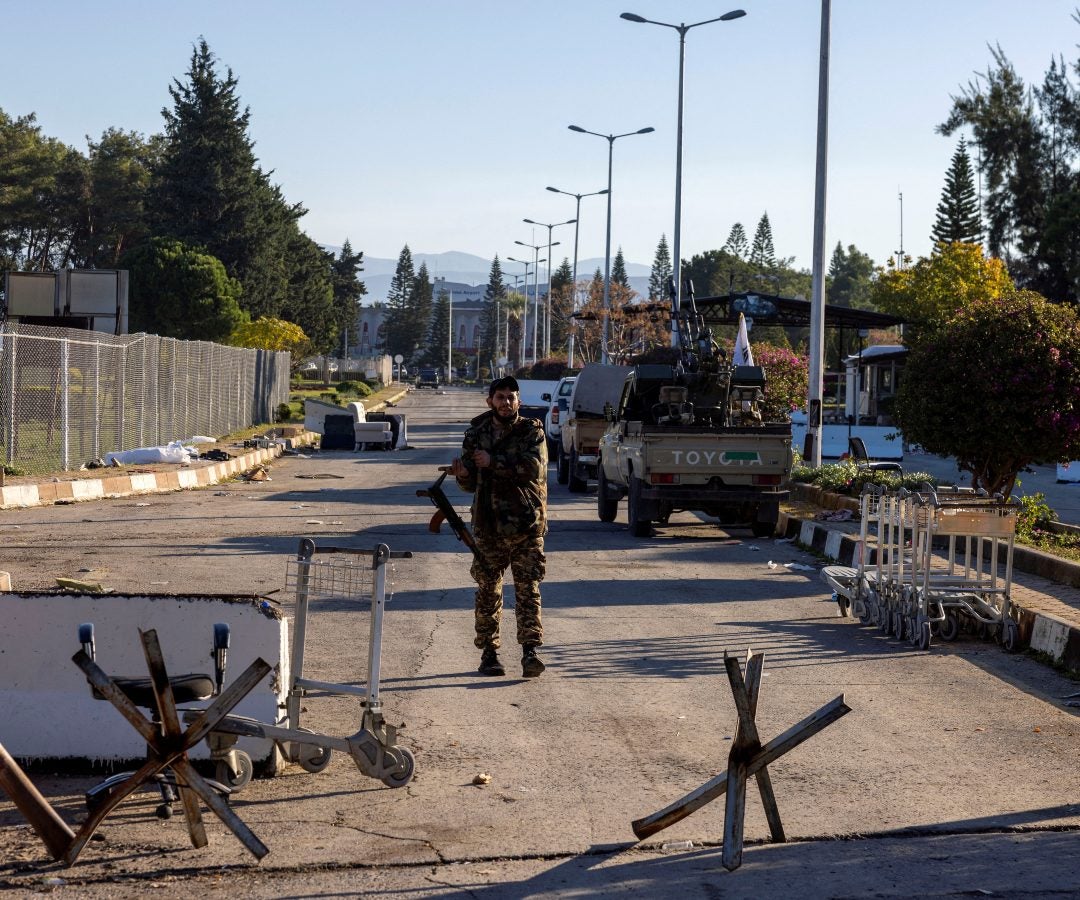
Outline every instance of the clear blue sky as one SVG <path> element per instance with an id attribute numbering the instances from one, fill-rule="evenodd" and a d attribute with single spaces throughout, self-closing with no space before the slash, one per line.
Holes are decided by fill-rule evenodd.
<path id="1" fill-rule="evenodd" d="M 1 107 L 12 116 L 35 112 L 44 133 L 81 148 L 109 127 L 159 133 L 171 79 L 182 78 L 199 35 L 237 76 L 260 160 L 289 200 L 307 206 L 303 229 L 320 243 L 339 245 L 346 237 L 369 257 L 395 257 L 406 242 L 414 252 L 466 251 L 488 258 L 515 254 L 514 240 L 544 243 L 548 233 L 520 221 L 558 222 L 573 217 L 574 200 L 544 191 L 547 184 L 582 194 L 607 186 L 607 141 L 567 130 L 570 123 L 601 133 L 621 133 L 652 125 L 657 132 L 615 141 L 612 245 L 623 247 L 627 260 L 650 265 L 662 232 L 672 241 L 678 42 L 674 30 L 622 21 L 623 10 L 666 22 L 698 22 L 741 5 L 745 18 L 695 27 L 687 37 L 682 256 L 721 246 L 736 220 L 752 235 L 763 210 L 770 215 L 776 253 L 811 266 L 820 17 L 817 0 L 723 0 L 554 0 L 528 4 L 489 0 L 309 0 L 183 0 L 44 0 L 40 3 L 5 1 Z M 935 134 L 960 87 L 990 64 L 988 44 L 999 43 L 1028 85 L 1040 82 L 1053 54 L 1075 62 L 1080 29 L 1070 18 L 1077 0 L 833 0 L 826 246 L 855 244 L 880 264 L 901 245 L 899 192 L 903 194 L 903 249 L 916 256 L 929 253 L 929 232 L 956 140 Z M 605 199 L 596 196 L 582 201 L 581 257 L 604 255 Z M 557 260 L 572 250 L 573 228 L 555 230 Z"/>

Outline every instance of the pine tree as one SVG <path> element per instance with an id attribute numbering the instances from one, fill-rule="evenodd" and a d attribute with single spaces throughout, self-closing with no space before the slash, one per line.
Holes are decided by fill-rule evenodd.
<path id="1" fill-rule="evenodd" d="M 611 270 L 610 278 L 612 286 L 618 285 L 628 290 L 630 286 L 622 249 L 620 245 L 614 258 Z"/>
<path id="2" fill-rule="evenodd" d="M 497 254 L 490 265 L 489 279 L 484 296 L 485 306 L 480 325 L 480 357 L 482 366 L 493 367 L 499 354 L 497 350 L 499 334 L 499 323 L 502 312 L 502 305 L 506 298 L 506 289 L 500 261 Z"/>
<path id="3" fill-rule="evenodd" d="M 749 243 L 743 225 L 737 221 L 732 227 L 730 231 L 727 239 L 721 250 L 739 258 L 739 259 L 746 260 L 750 250 Z"/>
<path id="4" fill-rule="evenodd" d="M 426 364 L 441 367 L 447 365 L 448 357 L 449 328 L 451 324 L 451 299 L 449 293 L 445 288 L 441 288 L 436 298 L 430 326 L 425 344 L 425 353 L 421 361 Z"/>
<path id="5" fill-rule="evenodd" d="M 397 265 L 388 291 L 386 304 L 387 312 L 384 325 L 386 351 L 392 356 L 400 354 L 407 359 L 411 357 L 413 347 L 409 339 L 410 332 L 409 311 L 416 278 L 410 249 L 406 243 L 400 253 Z"/>
<path id="6" fill-rule="evenodd" d="M 221 260 L 230 275 L 239 279 L 243 287 L 241 305 L 254 316 L 277 314 L 286 300 L 290 278 L 281 264 L 289 242 L 295 238 L 296 222 L 304 213 L 303 207 L 286 205 L 280 191 L 258 166 L 253 143 L 248 134 L 250 110 L 240 108 L 236 79 L 230 68 L 222 78 L 217 71 L 217 61 L 203 38 L 193 51 L 185 82 L 176 79 L 169 89 L 174 108 L 161 110 L 165 120 L 165 144 L 154 175 L 148 208 L 153 233 L 200 247 Z"/>
<path id="7" fill-rule="evenodd" d="M 771 268 L 776 266 L 776 261 L 770 222 L 766 211 L 762 216 L 757 226 L 752 246 L 750 251 L 749 262 L 753 265 L 763 268 Z"/>
<path id="8" fill-rule="evenodd" d="M 434 305 L 433 286 L 428 273 L 426 262 L 422 262 L 416 274 L 408 306 L 408 320 L 409 326 L 406 344 L 414 348 L 410 359 L 414 365 L 423 351 L 424 341 L 429 333 Z"/>
<path id="9" fill-rule="evenodd" d="M 653 301 L 665 301 L 668 296 L 668 283 L 673 274 L 673 267 L 672 260 L 666 239 L 666 235 L 662 234 L 656 250 L 648 286 L 648 300 Z"/>
<path id="10" fill-rule="evenodd" d="M 936 210 L 937 216 L 931 236 L 935 244 L 960 242 L 967 243 L 981 243 L 982 228 L 978 201 L 970 159 L 966 149 L 966 141 L 962 136 L 946 176 L 941 198 Z"/>
<path id="11" fill-rule="evenodd" d="M 330 354 L 337 345 L 340 332 L 335 309 L 330 264 L 333 257 L 298 229 L 293 229 L 283 255 L 283 269 L 288 275 L 287 298 L 281 307 L 281 318 L 299 325 L 311 342 L 314 353 Z"/>
<path id="12" fill-rule="evenodd" d="M 363 251 L 354 253 L 349 240 L 345 239 L 339 255 L 331 261 L 331 278 L 333 289 L 335 319 L 345 338 L 350 339 L 355 343 L 355 337 L 352 333 L 356 326 L 360 299 L 367 291 L 366 286 L 359 278 L 359 274 L 363 269 Z"/>

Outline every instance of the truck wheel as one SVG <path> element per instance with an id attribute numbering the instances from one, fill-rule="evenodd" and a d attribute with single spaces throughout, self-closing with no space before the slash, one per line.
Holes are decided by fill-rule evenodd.
<path id="1" fill-rule="evenodd" d="M 771 521 L 754 521 L 751 526 L 753 536 L 757 538 L 762 538 L 771 537 L 775 532 L 777 522 Z"/>
<path id="2" fill-rule="evenodd" d="M 571 493 L 584 493 L 587 489 L 587 481 L 580 477 L 578 455 L 576 449 L 571 452 L 568 469 L 568 487 Z"/>
<path id="3" fill-rule="evenodd" d="M 613 522 L 617 516 L 618 504 L 618 497 L 603 474 L 602 461 L 598 461 L 598 478 L 597 505 L 599 519 L 603 522 Z"/>
<path id="4" fill-rule="evenodd" d="M 567 484 L 569 473 L 569 460 L 560 442 L 557 448 L 556 458 L 557 478 L 557 483 L 562 484 Z"/>
<path id="5" fill-rule="evenodd" d="M 636 537 L 649 537 L 653 532 L 651 519 L 641 517 L 641 507 L 642 503 L 641 496 L 642 483 L 641 479 L 631 473 L 627 506 L 628 522 L 631 534 Z"/>

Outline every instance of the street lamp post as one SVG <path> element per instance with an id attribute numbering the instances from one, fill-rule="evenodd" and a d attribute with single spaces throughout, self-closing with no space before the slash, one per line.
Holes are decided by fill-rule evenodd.
<path id="1" fill-rule="evenodd" d="M 550 224 L 542 223 L 526 218 L 525 223 L 548 228 L 548 285 L 545 317 L 544 340 L 543 344 L 545 357 L 550 356 L 551 310 L 551 296 L 552 292 L 551 279 L 552 255 L 551 250 L 554 245 L 551 240 L 553 228 L 568 224 L 576 224 L 576 218 L 563 222 Z"/>
<path id="2" fill-rule="evenodd" d="M 567 195 L 576 198 L 576 212 L 573 221 L 575 226 L 573 270 L 573 286 L 571 296 L 571 317 L 576 311 L 577 270 L 578 266 L 578 244 L 580 216 L 580 202 L 583 197 L 598 195 L 604 195 L 608 193 L 607 189 L 585 194 L 567 192 L 550 186 L 546 190 L 553 192 Z M 574 368 L 574 350 L 575 336 L 574 325 L 572 322 L 569 329 L 568 350 L 568 368 Z"/>
<path id="3" fill-rule="evenodd" d="M 745 10 L 737 9 L 715 18 L 698 22 L 688 25 L 684 23 L 677 25 L 651 20 L 633 13 L 622 13 L 620 17 L 631 22 L 655 24 L 675 29 L 679 35 L 679 59 L 678 82 L 675 202 L 675 215 L 673 241 L 673 276 L 676 289 L 673 300 L 674 306 L 671 327 L 671 346 L 677 347 L 679 343 L 678 318 L 680 309 L 682 285 L 681 272 L 681 208 L 684 74 L 685 40 L 686 34 L 691 28 L 719 21 L 728 21 L 746 16 Z"/>
<path id="4" fill-rule="evenodd" d="M 517 262 L 525 266 L 524 280 L 525 294 L 525 303 L 523 309 L 521 342 L 519 356 L 519 366 L 524 367 L 526 356 L 525 349 L 527 332 L 528 316 L 528 278 L 529 268 L 535 264 L 508 256 L 506 260 Z M 507 343 L 507 351 L 509 356 L 509 343 Z"/>
<path id="5" fill-rule="evenodd" d="M 569 130 L 601 137 L 608 141 L 609 146 L 607 202 L 607 219 L 605 253 L 605 270 L 601 338 L 601 362 L 608 363 L 608 342 L 610 303 L 611 212 L 612 208 L 611 202 L 612 182 L 613 152 L 614 141 L 622 137 L 654 132 L 654 127 L 645 127 L 633 132 L 605 135 L 600 133 L 589 131 L 577 125 L 569 125 Z"/>
<path id="6" fill-rule="evenodd" d="M 525 268 L 525 307 L 522 313 L 522 345 L 518 349 L 518 365 L 525 365 L 525 343 L 526 327 L 529 317 L 529 268 L 532 264 L 527 262 L 523 259 L 515 259 L 512 255 L 506 258 L 513 263 L 521 263 Z M 510 312 L 508 308 L 507 315 L 507 355 L 510 356 Z"/>
<path id="7" fill-rule="evenodd" d="M 515 244 L 534 249 L 534 294 L 533 317 L 533 332 L 532 349 L 533 363 L 537 362 L 537 346 L 538 330 L 541 323 L 539 319 L 538 274 L 540 262 L 546 262 L 550 268 L 550 258 L 541 261 L 538 256 L 539 248 L 545 245 L 534 245 L 515 240 Z M 551 246 L 557 246 L 560 242 L 554 242 Z"/>

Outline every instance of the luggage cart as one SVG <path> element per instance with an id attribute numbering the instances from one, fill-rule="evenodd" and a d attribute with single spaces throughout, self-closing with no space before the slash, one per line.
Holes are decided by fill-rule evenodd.
<path id="1" fill-rule="evenodd" d="M 917 617 L 918 647 L 929 649 L 932 625 L 942 640 L 956 639 L 962 623 L 974 626 L 986 636 L 995 637 L 1010 653 L 1019 647 L 1019 629 L 1011 609 L 1011 589 L 1014 541 L 1019 506 L 1015 500 L 964 493 L 930 491 L 919 498 L 920 516 L 924 524 L 918 540 L 920 563 L 916 584 L 918 599 Z M 934 552 L 935 539 L 946 544 L 944 556 Z"/>
<path id="2" fill-rule="evenodd" d="M 853 566 L 832 565 L 824 568 L 821 573 L 823 579 L 833 592 L 833 599 L 837 602 L 841 616 L 853 615 L 865 624 L 876 619 L 880 579 L 880 553 L 875 561 L 871 563 L 870 538 L 877 538 L 882 532 L 883 501 L 886 491 L 875 485 L 866 483 L 860 496 L 860 532 Z"/>
<path id="3" fill-rule="evenodd" d="M 211 736 L 227 747 L 242 736 L 273 740 L 285 758 L 312 773 L 322 772 L 329 764 L 334 750 L 348 753 L 362 773 L 392 787 L 403 787 L 411 781 L 416 761 L 410 750 L 396 745 L 398 729 L 384 721 L 379 691 L 383 618 L 386 601 L 386 564 L 393 558 L 412 558 L 410 551 L 393 551 L 381 543 L 373 551 L 338 547 L 319 547 L 306 537 L 300 541 L 297 557 L 288 562 L 285 585 L 295 590 L 296 604 L 285 722 L 282 727 L 239 716 L 228 716 L 219 722 Z M 327 682 L 304 677 L 304 660 L 307 629 L 312 599 L 343 599 L 370 602 L 370 627 L 366 684 L 362 686 Z M 361 697 L 361 729 L 347 738 L 317 733 L 301 725 L 301 700 L 309 690 Z"/>

